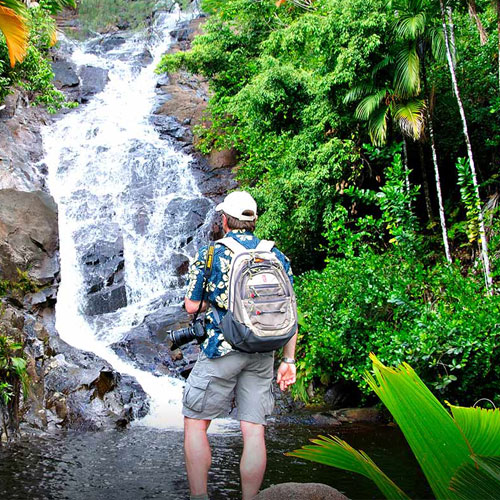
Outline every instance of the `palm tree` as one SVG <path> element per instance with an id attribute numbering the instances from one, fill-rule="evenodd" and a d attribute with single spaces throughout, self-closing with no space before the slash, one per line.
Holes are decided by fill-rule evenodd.
<path id="1" fill-rule="evenodd" d="M 396 0 L 391 3 L 392 8 L 397 15 L 394 24 L 395 37 L 403 43 L 395 59 L 396 63 L 394 82 L 395 89 L 401 96 L 409 98 L 419 96 L 423 88 L 424 99 L 424 107 L 429 134 L 434 169 L 436 189 L 438 201 L 443 243 L 447 261 L 451 262 L 445 215 L 441 187 L 433 124 L 426 71 L 426 59 L 430 55 L 435 59 L 441 61 L 445 59 L 442 33 L 428 21 L 425 0 Z"/>
<path id="2" fill-rule="evenodd" d="M 367 120 L 370 135 L 374 143 L 383 144 L 386 140 L 388 123 L 390 115 L 398 125 L 404 136 L 409 136 L 416 140 L 424 140 L 424 125 L 427 124 L 430 139 L 444 250 L 447 261 L 451 260 L 435 142 L 433 125 L 426 73 L 426 59 L 430 48 L 431 55 L 438 60 L 445 60 L 442 38 L 440 31 L 428 23 L 424 0 L 394 0 L 389 4 L 397 15 L 393 27 L 397 43 L 395 57 L 386 59 L 375 68 L 372 80 L 377 70 L 390 64 L 393 76 L 392 85 L 376 89 L 374 86 L 357 87 L 346 96 L 346 101 L 353 101 L 365 94 L 364 98 L 359 104 L 355 114 L 358 118 Z M 422 93 L 422 86 L 424 97 L 419 97 Z M 426 165 L 422 165 L 423 171 Z"/>
<path id="3" fill-rule="evenodd" d="M 456 75 L 454 59 L 452 49 L 455 45 L 451 9 L 449 6 L 445 8 L 444 0 L 439 0 L 441 12 L 442 24 L 446 50 L 447 60 L 454 91 L 462 122 L 464 137 L 466 145 L 474 190 L 476 199 L 476 207 L 478 219 L 481 249 L 481 255 L 483 263 L 486 287 L 491 294 L 493 284 L 491 275 L 489 255 L 483 216 L 475 166 L 466 117 L 463 104 L 461 98 Z M 449 20 L 447 23 L 447 11 Z"/>

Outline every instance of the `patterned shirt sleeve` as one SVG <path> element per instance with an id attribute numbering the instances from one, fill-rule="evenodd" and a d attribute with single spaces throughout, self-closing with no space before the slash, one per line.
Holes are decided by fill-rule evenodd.
<path id="1" fill-rule="evenodd" d="M 186 297 L 191 300 L 198 301 L 202 300 L 203 282 L 206 255 L 207 253 L 207 247 L 205 246 L 200 249 L 195 256 L 190 266 L 188 274 L 188 283 Z"/>
<path id="2" fill-rule="evenodd" d="M 284 269 L 288 276 L 292 285 L 293 285 L 294 281 L 293 271 L 292 270 L 290 260 L 279 250 L 275 248 L 274 247 L 273 251 L 277 256 L 283 265 Z"/>

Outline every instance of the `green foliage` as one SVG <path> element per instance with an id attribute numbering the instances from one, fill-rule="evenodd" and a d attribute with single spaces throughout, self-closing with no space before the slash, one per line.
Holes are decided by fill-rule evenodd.
<path id="1" fill-rule="evenodd" d="M 449 400 L 459 400 L 472 404 L 483 396 L 498 402 L 500 398 L 497 382 L 500 376 L 498 343 L 499 337 L 500 297 L 482 297 L 482 280 L 473 276 L 463 276 L 458 265 L 428 266 L 413 259 L 407 260 L 397 252 L 387 252 L 381 256 L 367 250 L 355 257 L 330 259 L 325 270 L 306 273 L 297 279 L 297 299 L 303 318 L 298 350 L 299 391 L 313 381 L 317 388 L 322 383 L 344 379 L 353 380 L 368 394 L 363 375 L 368 366 L 364 353 L 368 350 L 375 352 L 385 363 L 396 364 L 408 361 L 419 370 L 424 381 Z"/>
<path id="2" fill-rule="evenodd" d="M 395 369 L 385 367 L 372 353 L 374 376 L 367 372 L 366 380 L 389 410 L 405 436 L 436 497 L 450 499 L 496 498 L 500 485 L 500 409 L 489 410 L 451 406 L 453 418 L 433 395 L 409 365 L 405 363 Z M 386 498 L 408 498 L 375 464 L 365 453 L 356 451 L 340 439 L 321 436 L 311 444 L 288 454 L 360 473 L 373 480 Z"/>
<path id="3" fill-rule="evenodd" d="M 457 158 L 464 156 L 463 135 L 447 68 L 438 4 L 423 0 L 315 0 L 313 10 L 301 9 L 290 1 L 277 8 L 274 0 L 204 0 L 203 7 L 211 15 L 189 51 L 163 56 L 158 72 L 185 70 L 208 77 L 211 93 L 205 120 L 197 129 L 197 145 L 205 154 L 215 149 L 235 148 L 238 160 L 236 172 L 240 184 L 254 195 L 259 206 L 258 235 L 273 240 L 292 260 L 295 273 L 307 272 L 297 278 L 297 295 L 302 314 L 296 392 L 306 398 L 311 383 L 316 387 L 341 379 L 353 380 L 368 394 L 363 375 L 368 363 L 363 355 L 368 347 L 389 363 L 411 362 L 440 396 L 470 402 L 485 396 L 498 399 L 498 352 L 499 298 L 483 297 L 484 285 L 477 275 L 480 264 L 463 251 L 464 233 L 472 231 L 477 214 L 468 196 L 469 174 Z M 457 74 L 471 124 L 471 133 L 484 195 L 498 190 L 498 151 L 500 128 L 495 35 L 483 47 L 465 8 L 454 14 Z M 441 263 L 441 229 L 423 213 L 425 202 L 418 184 L 432 173 L 427 113 L 432 115 L 447 218 L 454 220 L 451 245 L 455 262 L 448 266 Z M 483 1 L 481 17 L 491 35 L 496 31 L 495 12 Z M 495 217 L 489 231 L 491 252 L 500 255 L 500 231 Z M 401 137 L 406 137 L 406 168 L 401 157 Z M 438 205 L 435 193 L 430 187 L 431 207 Z M 371 139 L 376 146 L 365 145 Z"/>
<path id="4" fill-rule="evenodd" d="M 477 240 L 479 233 L 479 229 L 478 222 L 479 214 L 476 195 L 474 188 L 469 162 L 469 160 L 465 158 L 458 158 L 456 165 L 458 176 L 458 183 L 460 187 L 460 191 L 462 202 L 466 211 L 466 221 L 467 227 L 466 232 L 470 243 Z"/>
<path id="5" fill-rule="evenodd" d="M 136 29 L 144 26 L 147 18 L 152 15 L 156 4 L 155 0 L 137 0 L 133 1 L 125 0 L 82 0 L 78 6 L 78 10 L 79 18 L 83 26 L 84 32 L 102 32 L 115 26 L 121 25 Z"/>
<path id="6" fill-rule="evenodd" d="M 19 404 L 21 391 L 26 398 L 29 385 L 29 378 L 27 370 L 27 363 L 23 351 L 23 345 L 17 339 L 13 338 L 7 333 L 0 333 L 0 413 L 2 418 L 3 432 L 8 438 L 9 432 L 17 430 L 19 423 Z"/>
<path id="7" fill-rule="evenodd" d="M 27 91 L 34 105 L 41 104 L 45 106 L 49 112 L 55 112 L 63 106 L 73 106 L 73 103 L 66 103 L 64 95 L 55 88 L 52 82 L 54 77 L 49 60 L 49 49 L 52 44 L 55 31 L 55 22 L 50 16 L 48 8 L 42 1 L 39 6 L 28 8 L 30 31 L 29 43 L 26 56 L 22 63 L 18 63 L 13 69 L 7 62 L 8 58 L 7 47 L 4 39 L 0 37 L 0 103 L 4 100 L 14 86 L 18 85 Z"/>

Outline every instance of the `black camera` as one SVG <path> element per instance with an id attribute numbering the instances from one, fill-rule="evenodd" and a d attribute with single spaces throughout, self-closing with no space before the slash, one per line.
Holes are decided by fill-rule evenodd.
<path id="1" fill-rule="evenodd" d="M 206 337 L 206 333 L 203 320 L 199 319 L 193 322 L 190 326 L 177 330 L 167 331 L 167 337 L 172 343 L 171 349 L 174 350 L 193 340 L 197 340 L 198 344 L 201 344 Z"/>

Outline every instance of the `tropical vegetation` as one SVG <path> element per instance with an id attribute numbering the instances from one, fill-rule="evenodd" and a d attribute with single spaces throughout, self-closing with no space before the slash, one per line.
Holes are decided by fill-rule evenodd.
<path id="1" fill-rule="evenodd" d="M 29 8 L 19 0 L 0 0 L 0 106 L 6 96 L 18 86 L 25 90 L 28 98 L 33 104 L 44 104 L 49 111 L 55 111 L 66 105 L 64 97 L 53 85 L 54 75 L 50 66 L 49 49 L 57 42 L 56 25 L 52 16 L 67 6 L 75 6 L 74 0 L 42 0 Z"/>
<path id="2" fill-rule="evenodd" d="M 465 2 L 417 0 L 279 0 L 203 0 L 202 7 L 210 16 L 188 52 L 164 55 L 158 72 L 184 70 L 206 76 L 212 91 L 204 122 L 197 128 L 197 146 L 204 152 L 232 147 L 238 156 L 237 179 L 253 193 L 261 210 L 257 229 L 259 236 L 272 239 L 293 260 L 301 319 L 296 394 L 306 400 L 321 394 L 329 384 L 348 379 L 368 398 L 372 397 L 363 373 L 370 366 L 365 353 L 373 350 L 382 362 L 396 364 L 409 361 L 441 398 L 471 404 L 483 396 L 498 402 L 500 315 L 498 292 L 499 223 L 498 214 L 498 154 L 500 142 L 500 114 L 497 9 L 490 1 Z"/>
<path id="3" fill-rule="evenodd" d="M 486 409 L 479 407 L 465 407 L 450 405 L 451 415 L 433 395 L 411 367 L 406 362 L 396 368 L 387 368 L 372 354 L 374 375 L 365 373 L 366 381 L 390 411 L 406 438 L 434 494 L 436 499 L 496 499 L 500 490 L 500 409 Z M 359 473 L 373 480 L 387 499 L 405 499 L 410 498 L 362 451 L 357 451 L 338 437 L 319 436 L 313 443 L 287 454 Z"/>

